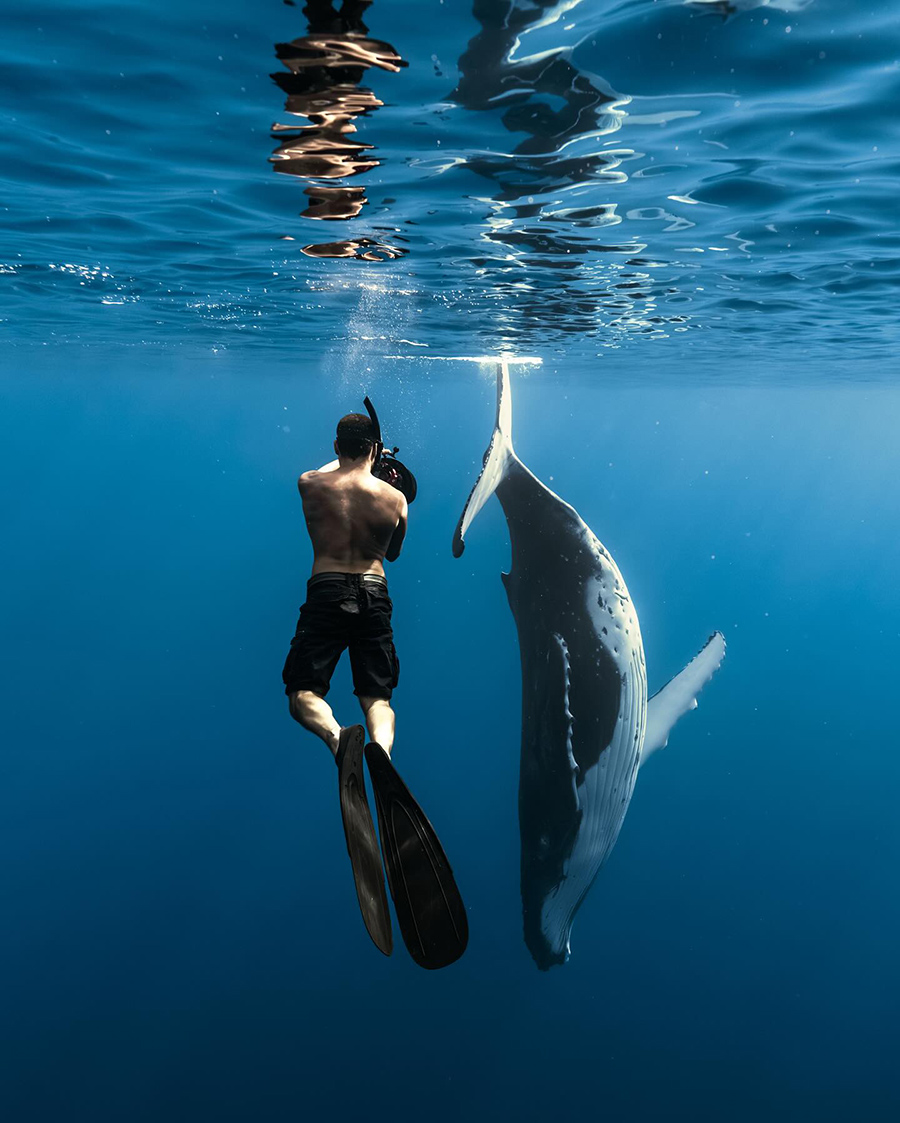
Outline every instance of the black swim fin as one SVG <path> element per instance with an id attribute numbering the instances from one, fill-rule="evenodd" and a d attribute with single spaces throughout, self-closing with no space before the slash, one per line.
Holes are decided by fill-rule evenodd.
<path id="1" fill-rule="evenodd" d="M 403 939 L 414 961 L 426 969 L 436 969 L 449 965 L 462 955 L 468 944 L 468 926 L 466 912 L 448 860 L 431 824 L 395 769 L 388 756 L 378 743 L 369 743 L 364 749 L 374 792 L 385 868 Z"/>
<path id="2" fill-rule="evenodd" d="M 339 774 L 339 794 L 344 831 L 354 877 L 359 905 L 368 932 L 378 949 L 388 956 L 392 951 L 392 937 L 390 916 L 380 855 L 373 822 L 366 795 L 363 765 L 363 752 L 365 732 L 361 724 L 341 729 L 336 761 Z"/>

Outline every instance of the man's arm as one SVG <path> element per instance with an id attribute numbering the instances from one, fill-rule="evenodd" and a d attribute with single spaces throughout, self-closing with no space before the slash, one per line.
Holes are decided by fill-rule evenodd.
<path id="1" fill-rule="evenodd" d="M 394 562 L 400 554 L 407 529 L 408 513 L 408 504 L 405 497 L 401 495 L 402 504 L 397 525 L 393 533 L 392 537 L 385 554 L 386 560 Z"/>

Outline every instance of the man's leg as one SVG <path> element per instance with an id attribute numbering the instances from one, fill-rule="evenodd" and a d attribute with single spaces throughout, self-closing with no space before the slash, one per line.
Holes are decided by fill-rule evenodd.
<path id="1" fill-rule="evenodd" d="M 359 701 L 364 714 L 370 739 L 380 745 L 390 757 L 395 731 L 395 715 L 388 699 L 359 696 Z"/>
<path id="2" fill-rule="evenodd" d="M 322 697 L 309 690 L 298 690 L 289 696 L 290 714 L 303 727 L 316 735 L 327 744 L 333 754 L 337 753 L 338 743 L 341 727 L 335 718 L 332 709 Z"/>

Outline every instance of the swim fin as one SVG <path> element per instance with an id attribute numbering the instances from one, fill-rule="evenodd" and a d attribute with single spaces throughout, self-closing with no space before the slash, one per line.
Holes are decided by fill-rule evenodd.
<path id="1" fill-rule="evenodd" d="M 392 952 L 391 922 L 380 855 L 373 822 L 366 795 L 363 765 L 363 752 L 365 732 L 361 724 L 341 729 L 336 761 L 339 774 L 339 794 L 344 831 L 354 877 L 359 905 L 368 932 L 378 949 L 387 956 Z"/>
<path id="2" fill-rule="evenodd" d="M 466 912 L 448 860 L 432 826 L 379 744 L 372 742 L 366 746 L 365 753 L 374 792 L 385 868 L 403 939 L 414 961 L 428 970 L 445 967 L 459 958 L 467 947 L 468 927 Z"/>

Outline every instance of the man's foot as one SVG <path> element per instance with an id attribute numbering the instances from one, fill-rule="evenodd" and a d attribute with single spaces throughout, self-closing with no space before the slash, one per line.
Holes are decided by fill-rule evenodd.
<path id="1" fill-rule="evenodd" d="M 362 725 L 355 725 L 340 728 L 334 753 L 340 767 L 342 756 L 349 751 L 358 751 L 358 742 L 365 743 L 365 731 Z"/>
<path id="2" fill-rule="evenodd" d="M 334 751 L 335 761 L 340 771 L 343 766 L 343 760 L 348 754 L 359 753 L 360 744 L 364 746 L 366 732 L 362 724 L 344 727 L 340 727 Z"/>
<path id="3" fill-rule="evenodd" d="M 366 696 L 360 698 L 360 703 L 365 715 L 366 723 L 371 741 L 379 745 L 390 758 L 394 740 L 396 719 L 389 700 L 381 698 L 373 698 Z"/>
<path id="4" fill-rule="evenodd" d="M 374 744 L 384 752 L 386 756 L 391 757 L 391 748 L 386 748 L 375 739 L 373 737 L 369 743 Z"/>

